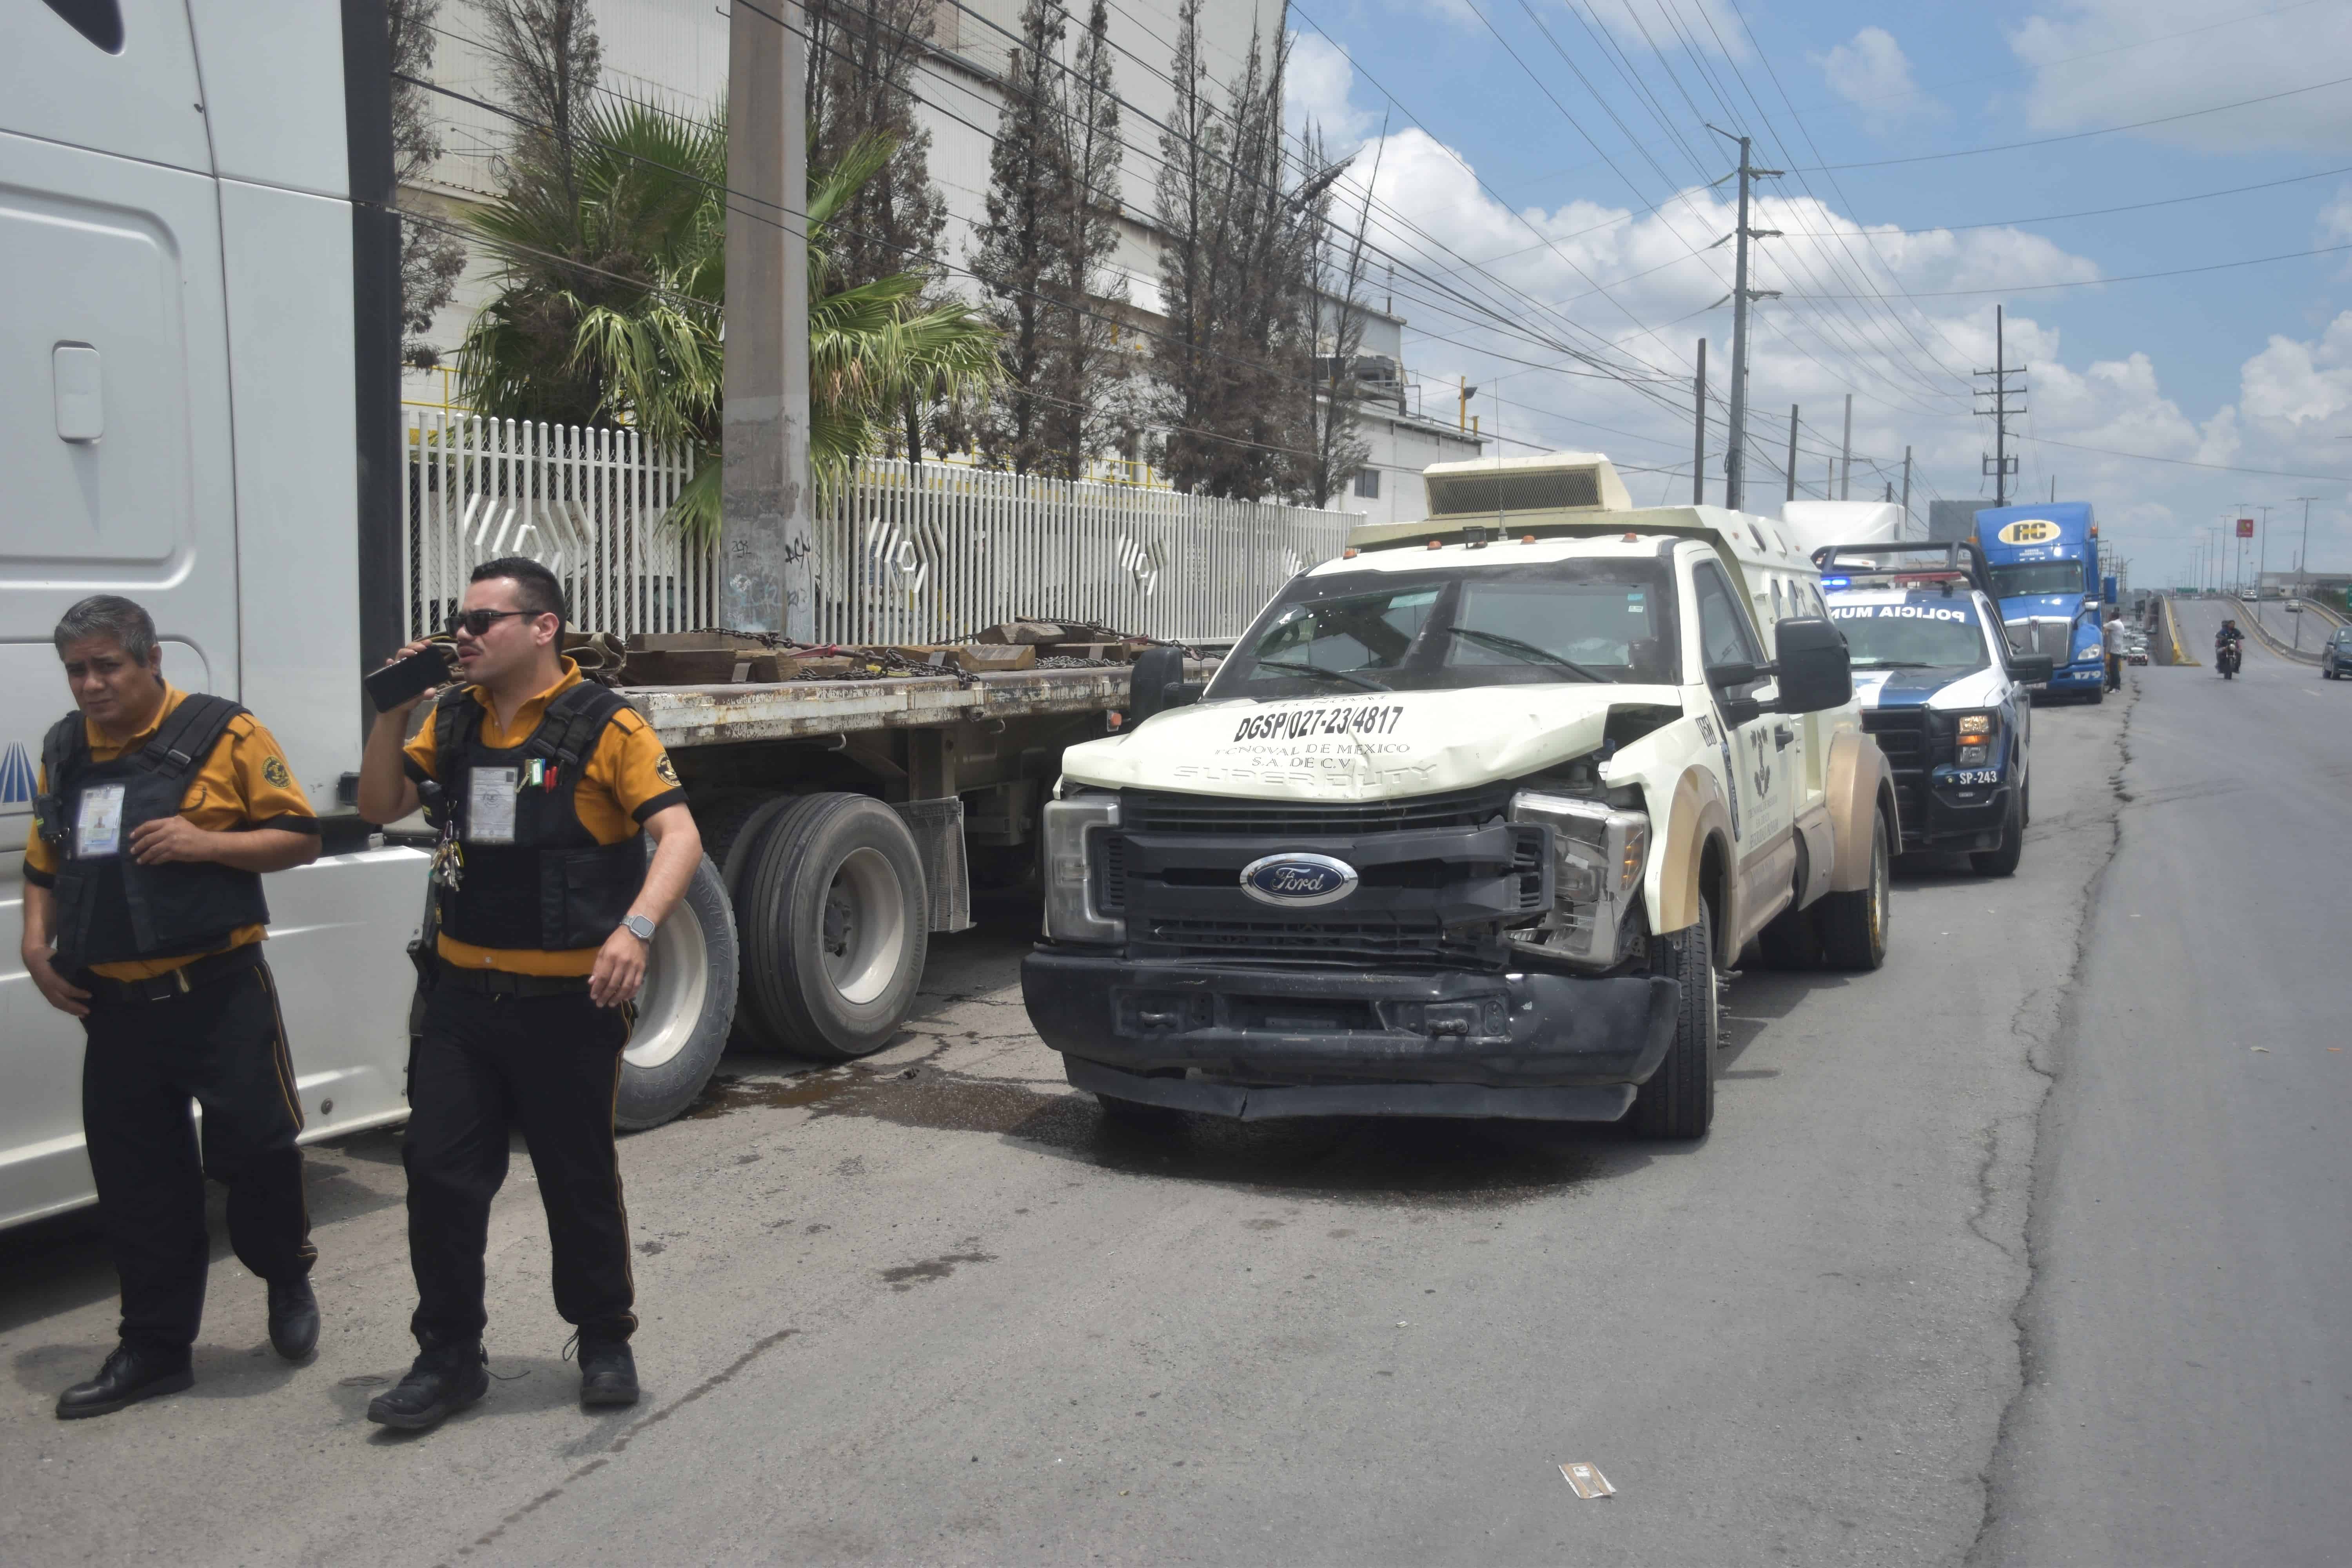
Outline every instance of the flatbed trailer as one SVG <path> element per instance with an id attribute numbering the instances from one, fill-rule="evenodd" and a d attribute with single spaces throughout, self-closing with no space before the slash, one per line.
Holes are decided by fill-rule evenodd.
<path id="1" fill-rule="evenodd" d="M 929 938 L 970 928 L 972 889 L 1035 890 L 1042 813 L 1068 746 L 1109 734 L 1136 681 L 1199 679 L 1211 668 L 1171 647 L 1149 651 L 1134 665 L 1105 663 L 976 673 L 891 671 L 861 679 L 801 679 L 765 683 L 628 686 L 616 688 L 668 747 L 704 837 L 708 863 L 657 940 L 625 1072 L 620 1113 L 624 1126 L 654 1125 L 691 1102 L 730 1042 L 836 1062 L 871 1054 L 893 1039 L 918 995 Z"/>

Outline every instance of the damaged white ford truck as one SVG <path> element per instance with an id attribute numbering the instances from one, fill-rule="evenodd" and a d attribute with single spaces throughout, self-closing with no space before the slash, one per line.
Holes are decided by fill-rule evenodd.
<path id="1" fill-rule="evenodd" d="M 1024 998 L 1040 1037 L 1064 1055 L 1068 1079 L 1125 1120 L 1187 1110 L 1249 1119 L 1361 1113 L 1616 1121 L 1666 1138 L 1699 1138 L 1711 1123 L 1723 976 L 1752 942 L 1773 962 L 1874 970 L 1886 951 L 1889 861 L 1901 838 L 1888 767 L 1858 722 L 1844 640 L 1827 618 L 1814 566 L 1772 521 L 1707 507 L 1634 508 L 1605 457 L 1559 455 L 1428 469 L 1429 521 L 1360 529 L 1344 557 L 1301 574 L 1263 611 L 1203 690 L 1151 659 L 1138 666 L 1127 729 L 1069 751 L 1045 818 L 1045 936 L 1023 964 Z"/>

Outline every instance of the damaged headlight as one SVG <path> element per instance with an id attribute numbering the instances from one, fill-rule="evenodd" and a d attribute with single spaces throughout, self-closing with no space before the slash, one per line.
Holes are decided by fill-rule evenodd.
<path id="1" fill-rule="evenodd" d="M 1511 822 L 1548 824 L 1552 829 L 1555 907 L 1544 924 L 1547 947 L 1566 956 L 1606 965 L 1617 961 L 1622 937 L 1632 930 L 1625 914 L 1636 897 L 1647 858 L 1649 823 L 1645 814 L 1598 801 L 1524 790 L 1512 797 L 1508 814 Z"/>
<path id="2" fill-rule="evenodd" d="M 1108 838 L 1120 825 L 1120 803 L 1116 794 L 1089 792 L 1046 803 L 1043 810 L 1045 876 L 1045 932 L 1053 940 L 1102 943 L 1125 942 L 1125 920 L 1106 916 L 1097 906 L 1093 862 Z"/>

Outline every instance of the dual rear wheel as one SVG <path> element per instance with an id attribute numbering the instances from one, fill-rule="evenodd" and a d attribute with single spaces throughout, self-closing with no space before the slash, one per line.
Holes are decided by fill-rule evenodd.
<path id="1" fill-rule="evenodd" d="M 919 851 L 898 813 L 866 795 L 844 793 L 779 796 L 739 793 L 716 797 L 699 812 L 707 853 L 686 895 L 656 936 L 625 1065 L 615 1123 L 629 1131 L 656 1126 L 679 1113 L 700 1093 L 730 1042 L 836 1063 L 869 1055 L 887 1045 L 916 998 L 928 950 L 929 891 Z"/>

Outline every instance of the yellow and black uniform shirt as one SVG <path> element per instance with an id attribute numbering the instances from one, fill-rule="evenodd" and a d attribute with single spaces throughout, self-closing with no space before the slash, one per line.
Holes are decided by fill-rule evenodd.
<path id="1" fill-rule="evenodd" d="M 666 750 L 642 714 L 624 710 L 602 731 L 575 789 L 574 809 L 583 826 L 601 844 L 612 844 L 638 834 L 648 816 L 688 799 Z M 438 954 L 456 965 L 542 976 L 586 976 L 593 971 L 596 947 L 562 951 L 487 948 L 458 941 L 445 933 L 437 937 Z M 565 658 L 561 679 L 520 705 L 510 724 L 502 726 L 482 687 L 468 687 L 467 695 L 485 708 L 478 730 L 482 744 L 493 749 L 521 746 L 538 728 L 551 701 L 583 679 L 574 661 Z M 436 725 L 429 719 L 405 748 L 407 774 L 413 780 L 436 779 Z"/>
<path id="2" fill-rule="evenodd" d="M 249 713 L 233 718 L 221 740 L 191 776 L 178 814 L 202 830 L 215 832 L 271 828 L 319 833 L 319 820 L 270 732 Z M 146 746 L 187 694 L 167 684 L 165 699 L 152 723 L 120 744 L 110 742 L 94 724 L 84 722 L 92 762 L 103 764 Z M 95 964 L 94 973 L 118 982 L 152 978 L 213 954 L 195 955 Z M 58 865 L 57 851 L 37 833 L 27 837 L 23 874 L 27 884 L 54 888 Z M 226 951 L 264 940 L 266 929 L 257 923 L 235 931 Z M 44 768 L 38 788 L 45 794 L 49 786 Z"/>

